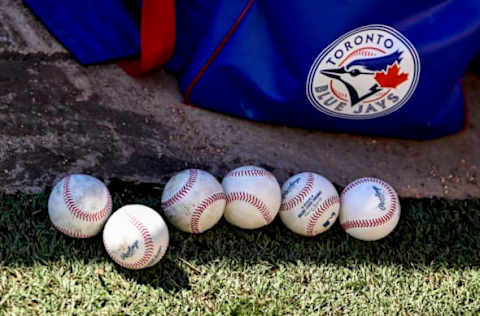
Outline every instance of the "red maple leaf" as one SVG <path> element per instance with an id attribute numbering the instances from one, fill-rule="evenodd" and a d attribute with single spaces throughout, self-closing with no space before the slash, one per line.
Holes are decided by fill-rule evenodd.
<path id="1" fill-rule="evenodd" d="M 400 68 L 396 62 L 395 63 L 394 65 L 388 66 L 386 74 L 385 72 L 377 72 L 375 75 L 375 80 L 379 83 L 381 87 L 386 88 L 395 88 L 402 83 L 408 79 L 408 74 L 406 73 L 400 73 Z"/>

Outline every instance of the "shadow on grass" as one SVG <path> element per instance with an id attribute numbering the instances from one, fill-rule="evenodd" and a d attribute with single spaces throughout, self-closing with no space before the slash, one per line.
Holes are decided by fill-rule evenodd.
<path id="1" fill-rule="evenodd" d="M 55 230 L 49 221 L 47 208 L 48 194 L 42 194 L 33 196 L 18 194 L 19 195 L 0 196 L 0 265 L 15 266 L 24 266 L 45 265 L 60 260 L 74 264 L 79 263 L 94 266 L 99 270 L 105 271 L 106 264 L 111 263 L 115 271 L 124 276 L 127 280 L 134 281 L 138 284 L 145 284 L 158 288 L 162 288 L 168 292 L 174 292 L 184 289 L 189 289 L 190 287 L 187 275 L 179 263 L 171 258 L 162 259 L 162 263 L 150 268 L 142 270 L 131 270 L 125 269 L 113 263 L 104 249 L 101 234 L 89 239 L 74 239 Z M 103 284 L 101 274 L 106 272 L 101 272 L 98 276 Z"/>
<path id="2" fill-rule="evenodd" d="M 332 264 L 340 266 L 352 266 L 360 264 L 399 265 L 407 269 L 416 269 L 425 266 L 464 268 L 480 266 L 480 201 L 408 200 L 404 200 L 401 220 L 395 230 L 384 239 L 373 242 L 360 241 L 348 236 L 342 229 L 338 222 L 328 231 L 313 238 L 302 237 L 289 231 L 278 218 L 270 225 L 260 230 L 246 231 L 231 226 L 223 220 L 218 226 L 200 236 L 196 236 L 180 233 L 175 242 L 183 245 L 179 253 L 186 258 L 200 263 L 220 257 L 228 257 L 233 260 L 247 264 L 254 264 L 260 260 L 268 262 L 274 266 L 283 262 L 301 262 L 305 264 Z"/>
<path id="3" fill-rule="evenodd" d="M 223 220 L 211 230 L 199 235 L 183 233 L 170 226 L 170 244 L 166 257 L 150 270 L 130 271 L 115 265 L 115 270 L 129 280 L 174 292 L 190 288 L 186 271 L 213 261 L 230 260 L 241 266 L 268 263 L 273 267 L 286 262 L 318 265 L 323 264 L 352 267 L 361 264 L 398 265 L 406 269 L 420 269 L 425 266 L 463 268 L 480 266 L 480 200 L 452 201 L 432 199 L 415 200 L 407 199 L 401 201 L 402 213 L 399 225 L 390 235 L 380 241 L 368 242 L 353 239 L 346 234 L 337 222 L 330 230 L 313 238 L 301 237 L 291 232 L 277 219 L 270 225 L 259 230 L 247 231 L 232 227 Z M 47 208 L 48 193 L 37 195 L 12 195 L 0 196 L 0 265 L 27 266 L 55 261 L 62 257 L 72 261 L 104 265 L 111 262 L 103 247 L 100 236 L 87 240 L 76 240 L 65 236 L 54 229 L 49 222 Z M 160 191 L 128 185 L 122 186 L 117 185 L 112 188 L 115 210 L 122 205 L 136 203 L 148 205 L 160 211 Z"/>

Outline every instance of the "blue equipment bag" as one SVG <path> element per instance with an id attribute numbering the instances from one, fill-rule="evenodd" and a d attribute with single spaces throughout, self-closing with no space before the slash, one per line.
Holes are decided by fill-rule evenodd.
<path id="1" fill-rule="evenodd" d="M 343 1 L 281 1 L 261 0 L 239 1 L 217 0 L 215 14 L 209 17 L 209 28 L 205 34 L 177 34 L 177 42 L 183 43 L 191 38 L 203 38 L 184 63 L 189 66 L 181 71 L 180 84 L 188 102 L 206 108 L 258 121 L 329 131 L 419 139 L 430 139 L 461 131 L 466 121 L 466 115 L 461 80 L 468 65 L 480 47 L 480 2 L 475 0 L 431 1 L 405 1 L 397 5 L 385 1 L 375 0 L 347 2 Z M 181 21 L 182 12 L 177 12 L 177 24 L 198 25 L 201 21 Z M 188 52 L 177 51 L 176 55 L 186 56 Z"/>
<path id="2" fill-rule="evenodd" d="M 466 116 L 461 80 L 468 65 L 480 48 L 480 2 L 476 0 L 431 0 L 419 1 L 407 0 L 397 4 L 381 0 L 350 1 L 326 0 L 277 1 L 267 0 L 180 0 L 175 2 L 176 16 L 176 33 L 175 52 L 166 67 L 177 74 L 187 103 L 252 120 L 327 131 L 419 139 L 431 139 L 461 131 L 465 124 Z M 127 1 L 107 1 L 108 5 L 89 0 L 82 1 L 87 10 L 68 1 L 25 0 L 55 35 L 62 42 L 85 64 L 117 58 L 125 58 L 140 55 L 138 20 L 134 14 L 128 14 Z M 76 27 L 87 22 L 94 34 L 90 37 Z M 102 16 L 114 21 L 105 26 L 100 23 Z M 108 15 L 109 8 L 114 12 L 120 15 Z M 116 30 L 126 35 L 111 35 Z M 45 2 L 50 2 L 50 7 L 45 9 Z"/>

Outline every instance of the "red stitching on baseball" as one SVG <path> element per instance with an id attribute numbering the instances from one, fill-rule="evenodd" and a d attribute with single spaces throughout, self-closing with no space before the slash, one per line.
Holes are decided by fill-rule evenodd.
<path id="1" fill-rule="evenodd" d="M 273 177 L 273 175 L 269 172 L 263 169 L 255 168 L 256 169 L 238 170 L 233 170 L 228 173 L 225 177 L 231 177 L 231 176 L 235 177 L 252 176 L 252 177 L 259 176 L 264 176 Z"/>
<path id="2" fill-rule="evenodd" d="M 227 204 L 233 201 L 243 201 L 248 203 L 257 208 L 260 213 L 261 213 L 268 225 L 273 219 L 270 212 L 264 202 L 259 199 L 255 196 L 249 193 L 245 192 L 232 192 L 227 194 L 226 198 Z"/>
<path id="3" fill-rule="evenodd" d="M 379 179 L 373 178 L 362 178 L 353 182 L 347 186 L 344 190 L 341 195 L 341 199 L 343 200 L 344 195 L 354 187 L 367 182 L 373 182 L 382 185 L 386 189 L 391 201 L 391 205 L 389 211 L 384 215 L 380 217 L 371 219 L 358 219 L 346 222 L 342 224 L 343 229 L 346 230 L 352 228 L 358 228 L 375 227 L 380 226 L 390 221 L 394 214 L 397 209 L 397 205 L 399 204 L 398 198 L 393 189 L 390 185 L 383 181 Z"/>
<path id="4" fill-rule="evenodd" d="M 133 263 L 126 263 L 119 260 L 113 255 L 108 247 L 105 247 L 111 258 L 118 264 L 126 268 L 133 269 L 138 269 L 143 268 L 150 263 L 153 256 L 153 248 L 154 248 L 152 236 L 148 230 L 143 224 L 143 223 L 130 214 L 126 214 L 130 221 L 139 231 L 142 235 L 144 242 L 145 250 L 143 255 L 140 259 Z"/>
<path id="5" fill-rule="evenodd" d="M 313 235 L 313 230 L 319 219 L 323 214 L 326 211 L 332 206 L 336 204 L 339 204 L 339 197 L 337 196 L 331 196 L 322 203 L 313 214 L 310 218 L 306 228 L 306 233 L 309 235 Z"/>
<path id="6" fill-rule="evenodd" d="M 200 233 L 199 222 L 200 224 L 200 218 L 203 212 L 211 205 L 216 202 L 220 200 L 226 200 L 226 196 L 224 192 L 219 192 L 211 195 L 205 199 L 197 206 L 192 215 L 191 226 L 192 233 L 196 234 Z"/>
<path id="7" fill-rule="evenodd" d="M 62 227 L 58 226 L 52 222 L 52 225 L 59 231 L 71 237 L 76 238 L 89 238 L 94 236 L 94 234 L 88 235 L 75 232 Z"/>
<path id="8" fill-rule="evenodd" d="M 190 169 L 189 172 L 189 177 L 187 181 L 183 187 L 170 198 L 166 201 L 161 203 L 162 208 L 165 209 L 173 205 L 179 201 L 181 199 L 190 191 L 194 184 L 197 180 L 198 176 L 198 170 L 196 169 Z"/>
<path id="9" fill-rule="evenodd" d="M 166 252 L 167 247 L 162 247 L 160 244 L 158 251 L 156 255 L 151 258 L 153 259 L 151 259 L 146 267 L 151 267 L 160 261 L 164 256 Z"/>
<path id="10" fill-rule="evenodd" d="M 72 214 L 75 217 L 81 220 L 89 222 L 94 222 L 104 220 L 108 213 L 110 213 L 112 206 L 112 200 L 110 194 L 106 188 L 105 189 L 104 193 L 107 201 L 105 206 L 98 212 L 90 213 L 79 208 L 79 207 L 75 202 L 72 195 L 70 187 L 71 174 L 65 178 L 63 186 L 63 193 L 64 201 L 68 209 Z"/>
<path id="11" fill-rule="evenodd" d="M 307 181 L 305 185 L 299 193 L 293 198 L 289 200 L 282 203 L 280 209 L 280 211 L 286 211 L 292 209 L 304 200 L 310 192 L 313 186 L 314 178 L 313 174 L 308 172 L 308 176 Z"/>

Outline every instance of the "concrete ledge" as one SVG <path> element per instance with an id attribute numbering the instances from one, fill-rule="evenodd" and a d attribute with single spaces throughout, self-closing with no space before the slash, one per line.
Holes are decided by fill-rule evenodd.
<path id="1" fill-rule="evenodd" d="M 464 133 L 432 141 L 411 141 L 325 133 L 256 123 L 184 105 L 175 79 L 161 70 L 142 79 L 131 78 L 114 65 L 80 67 L 18 0 L 0 0 L 0 130 L 0 173 L 2 177 L 2 192 L 40 192 L 67 173 L 81 172 L 91 174 L 109 181 L 115 179 L 161 187 L 174 172 L 190 167 L 200 167 L 221 178 L 229 169 L 246 164 L 261 165 L 272 171 L 281 182 L 294 173 L 313 170 L 327 177 L 340 187 L 357 178 L 367 176 L 380 177 L 394 186 L 402 197 L 480 198 L 479 174 L 480 146 L 480 78 L 472 73 L 467 74 L 465 85 L 467 100 L 471 110 L 469 126 Z"/>
<path id="2" fill-rule="evenodd" d="M 114 65 L 81 67 L 71 60 L 44 60 L 36 55 L 19 58 L 0 59 L 0 118 L 3 123 L 0 127 L 0 171 L 3 175 L 2 192 L 38 192 L 51 185 L 60 177 L 68 173 L 81 172 L 93 174 L 106 180 L 114 179 L 162 186 L 173 173 L 187 167 L 205 168 L 221 178 L 230 168 L 245 164 L 261 164 L 275 173 L 281 182 L 294 173 L 307 170 L 319 172 L 341 187 L 357 177 L 376 176 L 390 182 L 403 197 L 428 197 L 467 198 L 480 197 L 478 182 L 479 132 L 477 126 L 479 122 L 480 78 L 470 74 L 466 78 L 467 97 L 472 110 L 470 123 L 467 132 L 438 140 L 423 142 L 334 134 L 255 123 L 184 105 L 174 78 L 161 71 L 140 80 L 129 77 Z"/>
<path id="3" fill-rule="evenodd" d="M 34 17 L 29 9 L 24 6 L 21 0 L 0 0 L 0 53 L 5 52 L 14 52 L 18 54 L 37 53 L 42 53 L 43 55 L 62 54 L 69 55 L 69 53 L 56 41 L 39 21 Z"/>

